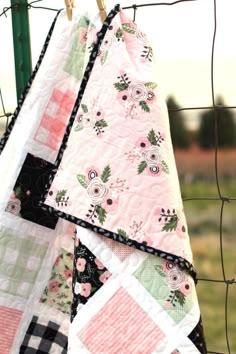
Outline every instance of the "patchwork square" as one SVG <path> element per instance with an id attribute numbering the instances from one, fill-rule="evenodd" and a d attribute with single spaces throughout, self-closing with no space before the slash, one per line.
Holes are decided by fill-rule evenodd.
<path id="1" fill-rule="evenodd" d="M 33 316 L 32 320 L 29 326 L 26 334 L 20 349 L 20 354 L 60 354 L 67 354 L 67 334 L 63 333 L 58 324 L 51 321 L 46 322 L 44 321 L 40 321 L 40 318 L 36 316 Z"/>
<path id="2" fill-rule="evenodd" d="M 106 237 L 99 235 L 97 236 L 105 243 L 108 248 L 112 250 L 112 251 L 117 257 L 122 262 L 126 260 L 131 254 L 135 252 L 135 250 L 129 246 L 126 245 L 121 243 L 117 243 L 117 241 L 115 241 Z"/>
<path id="3" fill-rule="evenodd" d="M 1 312 L 0 321 L 0 353 L 4 354 L 8 354 L 9 353 L 18 327 L 22 316 L 22 312 L 18 310 L 9 308 L 2 306 L 0 306 L 0 314 Z"/>
<path id="4" fill-rule="evenodd" d="M 73 259 L 73 255 L 65 250 L 62 250 L 61 254 L 57 258 L 54 264 L 49 282 L 43 293 L 43 294 L 40 300 L 43 303 L 53 307 L 65 313 L 70 313 L 72 300 L 72 291 Z"/>
<path id="5" fill-rule="evenodd" d="M 48 180 L 50 174 L 54 166 L 50 163 L 40 158 L 34 156 L 28 153 L 25 160 L 19 175 L 16 181 L 13 191 L 6 207 L 6 211 L 12 214 L 27 220 L 43 226 L 47 227 L 51 229 L 55 229 L 59 217 L 54 216 L 43 210 L 39 206 L 39 201 L 45 189 L 45 184 Z"/>
<path id="6" fill-rule="evenodd" d="M 0 284 L 1 291 L 27 299 L 30 294 L 37 277 L 48 248 L 48 242 L 42 242 L 28 235 L 21 237 L 12 232 L 9 228 L 1 227 L 0 230 L 0 254 L 2 255 L 0 265 L 0 273 L 1 275 Z M 32 260 L 32 257 L 36 257 L 38 261 L 30 270 L 29 266 L 29 260 Z M 13 253 L 15 257 L 11 258 L 11 253 Z"/>
<path id="7" fill-rule="evenodd" d="M 165 336 L 161 330 L 147 314 L 129 294 L 128 294 L 124 288 L 120 288 L 105 305 L 87 324 L 78 334 L 78 336 L 87 349 L 92 353 L 121 354 L 119 353 L 132 354 L 151 354 Z"/>
<path id="8" fill-rule="evenodd" d="M 68 90 L 65 92 L 63 92 L 58 89 L 54 89 L 51 96 L 41 120 L 40 124 L 35 135 L 34 139 L 47 146 L 54 150 L 58 151 L 63 137 L 65 132 L 66 126 L 75 101 L 76 97 L 74 93 Z"/>

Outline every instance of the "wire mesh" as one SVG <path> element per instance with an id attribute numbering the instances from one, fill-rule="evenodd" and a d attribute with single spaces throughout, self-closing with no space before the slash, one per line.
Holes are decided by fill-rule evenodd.
<path id="1" fill-rule="evenodd" d="M 182 198 L 185 203 L 193 202 L 199 200 L 211 202 L 212 201 L 219 201 L 221 205 L 220 207 L 219 224 L 219 255 L 218 259 L 221 267 L 222 279 L 215 279 L 198 277 L 198 283 L 209 283 L 222 284 L 225 286 L 224 306 L 224 323 L 226 347 L 229 353 L 232 353 L 229 335 L 229 293 L 230 287 L 236 283 L 235 278 L 229 279 L 226 274 L 226 269 L 224 249 L 223 240 L 224 242 L 223 227 L 225 205 L 236 200 L 236 197 L 225 196 L 222 192 L 219 175 L 218 160 L 219 143 L 218 140 L 218 114 L 220 110 L 232 109 L 232 110 L 236 108 L 236 106 L 217 105 L 215 97 L 214 67 L 215 59 L 215 44 L 217 32 L 217 0 L 212 0 L 214 6 L 213 7 L 214 26 L 211 47 L 211 59 L 210 72 L 212 105 L 210 106 L 189 107 L 169 108 L 169 112 L 201 110 L 213 110 L 214 114 L 214 135 L 215 139 L 214 158 L 214 166 L 215 182 L 217 189 L 217 195 L 213 197 L 207 195 L 203 197 L 195 196 Z M 133 19 L 135 20 L 140 10 L 145 7 L 154 6 L 170 6 L 184 3 L 196 2 L 200 0 L 180 0 L 172 2 L 165 2 L 147 3 L 123 7 L 123 9 L 133 9 Z M 6 118 L 6 128 L 13 113 L 6 112 L 4 102 L 3 95 L 0 89 L 0 101 L 3 113 L 0 117 L 0 119 Z M 58 11 L 58 9 L 41 6 L 37 5 L 42 0 L 36 0 L 23 5 L 28 7 L 28 9 L 42 9 L 54 11 Z M 0 16 L 6 15 L 6 14 L 12 7 L 4 7 Z M 208 353 L 221 354 L 226 354 L 218 351 L 213 351 L 208 347 Z M 22 4 L 16 4 L 12 6 L 22 6 Z M 201 303 L 201 298 L 199 297 L 200 305 Z M 219 318 L 219 322 L 223 320 Z"/>

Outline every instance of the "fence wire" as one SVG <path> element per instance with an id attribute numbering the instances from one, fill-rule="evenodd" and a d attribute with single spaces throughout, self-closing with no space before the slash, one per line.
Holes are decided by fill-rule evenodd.
<path id="1" fill-rule="evenodd" d="M 173 108 L 168 108 L 169 112 L 202 110 L 213 110 L 214 114 L 214 132 L 215 140 L 214 163 L 215 181 L 217 188 L 217 195 L 214 197 L 207 197 L 209 196 L 199 197 L 195 196 L 183 198 L 183 201 L 187 203 L 199 200 L 210 201 L 219 201 L 221 204 L 219 220 L 219 260 L 221 265 L 222 279 L 202 278 L 198 277 L 198 282 L 217 283 L 225 284 L 224 313 L 224 322 L 226 346 L 229 354 L 232 354 L 229 336 L 229 290 L 232 285 L 236 284 L 235 278 L 229 279 L 226 275 L 226 269 L 223 242 L 223 221 L 225 206 L 225 204 L 236 200 L 236 197 L 225 196 L 222 192 L 220 184 L 218 169 L 218 152 L 219 148 L 218 139 L 218 115 L 220 110 L 236 109 L 236 106 L 217 105 L 215 99 L 214 69 L 215 57 L 215 44 L 217 32 L 217 0 L 212 0 L 214 5 L 213 9 L 214 23 L 211 50 L 211 61 L 210 72 L 211 88 L 212 106 L 187 107 Z M 137 15 L 137 10 L 140 10 L 145 7 L 154 6 L 168 6 L 177 5 L 181 3 L 187 3 L 196 2 L 200 0 L 180 0 L 172 2 L 164 2 L 148 3 L 123 7 L 124 10 L 129 9 L 133 9 L 133 19 L 135 22 Z M 11 6 L 3 8 L 0 17 L 7 14 L 8 11 L 14 6 L 27 6 L 28 9 L 42 9 L 52 11 L 58 11 L 58 9 L 36 5 L 43 0 L 35 0 L 25 4 L 17 3 Z M 0 117 L 0 119 L 6 118 L 6 128 L 13 113 L 9 112 L 6 112 L 4 102 L 3 95 L 0 88 L 0 101 L 3 113 Z M 211 351 L 209 347 L 207 353 L 218 354 L 226 354 L 218 351 Z M 199 296 L 199 301 L 201 304 L 201 299 Z"/>

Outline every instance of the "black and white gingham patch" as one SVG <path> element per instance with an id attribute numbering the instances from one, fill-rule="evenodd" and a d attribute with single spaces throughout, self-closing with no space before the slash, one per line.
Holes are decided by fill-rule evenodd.
<path id="1" fill-rule="evenodd" d="M 20 354 L 47 354 L 51 353 L 60 354 L 67 354 L 67 343 L 68 339 L 66 335 L 65 335 L 59 331 L 60 326 L 52 321 L 49 321 L 45 324 L 39 323 L 39 319 L 37 316 L 33 316 L 33 318 L 29 326 L 23 342 L 20 349 Z"/>

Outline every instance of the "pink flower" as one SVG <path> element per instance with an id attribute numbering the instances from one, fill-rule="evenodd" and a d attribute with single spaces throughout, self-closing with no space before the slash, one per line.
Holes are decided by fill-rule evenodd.
<path id="1" fill-rule="evenodd" d="M 104 269 L 104 266 L 98 258 L 95 258 L 95 261 L 94 259 L 96 266 L 97 264 L 97 268 L 100 270 Z"/>
<path id="2" fill-rule="evenodd" d="M 109 278 L 112 274 L 108 271 L 106 271 L 102 274 L 101 274 L 99 278 L 100 282 L 105 283 Z"/>
<path id="3" fill-rule="evenodd" d="M 100 176 L 100 172 L 97 167 L 91 166 L 87 168 L 86 171 L 86 182 L 89 184 L 93 178 L 94 179 L 95 177 L 99 177 Z"/>
<path id="4" fill-rule="evenodd" d="M 13 199 L 11 198 L 8 202 L 6 209 L 6 211 L 16 216 L 18 216 L 20 214 L 21 206 L 21 201 L 18 199 L 17 198 Z"/>
<path id="5" fill-rule="evenodd" d="M 13 191 L 10 196 L 10 198 L 11 200 L 16 198 L 16 196 L 14 192 L 15 191 Z"/>
<path id="6" fill-rule="evenodd" d="M 58 266 L 60 262 L 60 258 L 61 259 L 59 255 L 56 259 L 56 261 L 54 263 L 55 266 Z"/>
<path id="7" fill-rule="evenodd" d="M 162 215 L 161 214 L 161 208 L 157 208 L 156 210 L 155 208 L 154 214 L 158 216 Z"/>
<path id="8" fill-rule="evenodd" d="M 172 270 L 178 268 L 177 264 L 174 263 L 170 261 L 166 260 L 164 260 L 163 263 L 163 269 L 165 273 L 168 273 Z"/>
<path id="9" fill-rule="evenodd" d="M 102 208 L 106 210 L 108 212 L 106 213 L 112 214 L 117 210 L 118 204 L 118 198 L 113 198 L 110 192 L 103 200 L 101 204 Z"/>
<path id="10" fill-rule="evenodd" d="M 87 42 L 87 37 L 88 31 L 89 30 L 85 29 L 80 33 L 80 42 L 84 44 Z"/>
<path id="11" fill-rule="evenodd" d="M 54 299 L 50 299 L 49 302 L 50 305 L 54 305 L 55 301 Z"/>
<path id="12" fill-rule="evenodd" d="M 83 283 L 81 284 L 80 295 L 82 295 L 84 297 L 89 297 L 91 292 L 91 284 L 89 283 Z"/>
<path id="13" fill-rule="evenodd" d="M 159 164 L 152 166 L 148 166 L 147 169 L 148 174 L 154 177 L 159 176 L 160 176 L 162 172 L 162 168 L 161 164 Z"/>
<path id="14" fill-rule="evenodd" d="M 49 289 L 52 293 L 53 292 L 57 293 L 59 290 L 59 285 L 58 281 L 54 280 L 56 281 L 51 281 L 49 284 Z"/>
<path id="15" fill-rule="evenodd" d="M 76 265 L 76 267 L 79 272 L 83 272 L 85 270 L 86 260 L 83 258 L 78 258 Z"/>
<path id="16" fill-rule="evenodd" d="M 186 235 L 186 226 L 180 221 L 179 221 L 176 228 L 176 232 L 179 237 L 185 237 Z"/>
<path id="17" fill-rule="evenodd" d="M 127 90 L 122 90 L 124 91 L 118 92 L 117 96 L 117 100 L 118 100 L 120 104 L 124 105 L 129 99 L 129 94 Z"/>
<path id="18" fill-rule="evenodd" d="M 29 190 L 27 190 L 26 193 L 29 197 L 31 195 L 31 191 Z"/>
<path id="19" fill-rule="evenodd" d="M 64 271 L 64 276 L 65 274 L 66 279 L 71 278 L 73 274 L 72 270 L 69 269 Z"/>
<path id="20" fill-rule="evenodd" d="M 192 293 L 192 284 L 190 282 L 186 281 L 182 283 L 179 289 L 184 295 L 188 295 Z"/>
<path id="21" fill-rule="evenodd" d="M 172 305 L 170 301 L 166 301 L 165 303 L 165 307 L 168 309 L 172 307 Z"/>
<path id="22" fill-rule="evenodd" d="M 147 95 L 147 99 L 146 103 L 149 105 L 152 105 L 156 100 L 156 96 L 154 92 L 150 89 L 148 89 Z"/>
<path id="23" fill-rule="evenodd" d="M 136 141 L 135 146 L 135 147 L 139 148 L 143 149 L 142 150 L 147 148 L 151 146 L 151 144 L 147 138 L 145 137 L 141 138 L 140 138 Z"/>

